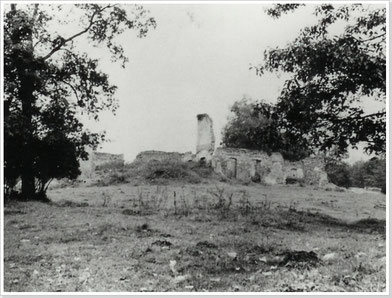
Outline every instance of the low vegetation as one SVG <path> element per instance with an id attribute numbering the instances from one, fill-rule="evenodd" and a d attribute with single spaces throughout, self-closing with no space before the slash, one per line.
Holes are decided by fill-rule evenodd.
<path id="1" fill-rule="evenodd" d="M 50 203 L 10 201 L 5 205 L 5 291 L 91 291 L 158 292 L 175 291 L 191 292 L 218 291 L 288 292 L 299 291 L 385 291 L 386 282 L 385 233 L 385 209 L 375 208 L 386 201 L 383 194 L 359 195 L 348 192 L 331 192 L 296 186 L 281 186 L 271 187 L 254 184 L 244 186 L 217 182 L 216 184 L 141 185 L 121 184 L 102 187 L 95 186 L 49 190 Z"/>

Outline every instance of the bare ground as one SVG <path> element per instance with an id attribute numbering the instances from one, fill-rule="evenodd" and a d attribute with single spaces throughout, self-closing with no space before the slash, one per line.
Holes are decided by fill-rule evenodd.
<path id="1" fill-rule="evenodd" d="M 110 292 L 159 292 L 250 291 L 254 292 L 307 291 L 386 291 L 385 210 L 385 194 L 362 194 L 317 190 L 309 187 L 289 186 L 270 187 L 252 184 L 247 186 L 238 184 L 220 183 L 213 184 L 154 186 L 133 186 L 126 184 L 103 187 L 82 187 L 53 189 L 48 193 L 52 203 L 30 202 L 9 202 L 5 204 L 4 239 L 5 291 L 49 292 L 85 292 L 89 291 Z"/>

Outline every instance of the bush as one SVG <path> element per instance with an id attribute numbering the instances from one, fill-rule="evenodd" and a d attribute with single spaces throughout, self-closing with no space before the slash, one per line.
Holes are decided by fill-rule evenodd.
<path id="1" fill-rule="evenodd" d="M 351 166 L 344 162 L 334 161 L 334 162 L 327 163 L 325 168 L 328 176 L 329 181 L 338 186 L 347 188 L 351 186 L 351 177 L 350 179 L 351 173 L 350 174 Z"/>
<path id="2" fill-rule="evenodd" d="M 361 188 L 366 187 L 374 187 L 381 188 L 381 190 L 384 194 L 386 191 L 386 163 L 385 159 L 380 159 L 375 157 L 365 162 L 363 161 L 359 161 L 355 163 L 351 166 L 344 162 L 333 160 L 326 164 L 326 171 L 328 175 L 329 180 L 333 183 L 338 186 L 347 188 L 352 186 Z"/>
<path id="3" fill-rule="evenodd" d="M 385 193 L 386 189 L 386 159 L 379 159 L 375 157 L 366 162 L 361 161 L 354 164 L 351 171 L 352 186 L 359 187 L 374 187 L 381 188 L 381 191 Z"/>

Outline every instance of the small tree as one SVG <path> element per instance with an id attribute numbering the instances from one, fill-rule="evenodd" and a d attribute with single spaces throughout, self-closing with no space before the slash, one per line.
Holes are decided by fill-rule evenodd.
<path id="1" fill-rule="evenodd" d="M 384 194 L 386 191 L 386 159 L 380 159 L 375 157 L 365 162 L 361 161 L 355 163 L 351 168 L 351 175 L 352 185 L 358 187 L 374 187 L 381 188 L 381 190 Z"/>
<path id="2" fill-rule="evenodd" d="M 243 99 L 234 103 L 231 109 L 233 115 L 229 120 L 223 130 L 223 135 L 222 142 L 225 147 L 242 148 L 265 151 L 270 154 L 273 152 L 281 152 L 286 159 L 293 160 L 299 160 L 309 155 L 306 140 L 297 136 L 292 135 L 288 130 L 283 130 L 280 126 L 279 118 L 274 105 L 268 104 L 261 101 L 255 102 L 247 99 Z"/>
<path id="3" fill-rule="evenodd" d="M 352 186 L 361 188 L 365 187 L 364 174 L 365 176 L 364 170 L 364 166 L 365 162 L 361 161 L 357 161 L 351 166 L 350 173 Z"/>
<path id="4" fill-rule="evenodd" d="M 384 188 L 385 190 L 386 180 L 386 162 L 385 160 L 374 157 L 364 164 L 364 182 L 365 186 L 370 187 Z"/>

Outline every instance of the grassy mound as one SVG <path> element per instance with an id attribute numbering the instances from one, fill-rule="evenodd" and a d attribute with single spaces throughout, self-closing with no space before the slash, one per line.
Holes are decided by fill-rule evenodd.
<path id="1" fill-rule="evenodd" d="M 152 183 L 164 183 L 170 181 L 177 181 L 189 183 L 201 183 L 204 178 L 212 178 L 214 174 L 211 168 L 192 162 L 184 162 L 172 160 L 159 161 L 153 160 L 146 162 L 136 161 L 126 166 L 126 170 L 129 180 L 143 180 Z"/>

